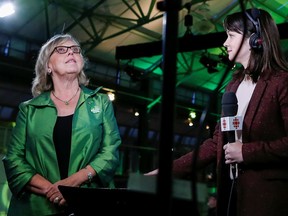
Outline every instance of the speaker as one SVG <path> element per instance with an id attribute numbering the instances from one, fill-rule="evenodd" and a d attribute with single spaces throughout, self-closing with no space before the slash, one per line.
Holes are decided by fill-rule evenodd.
<path id="1" fill-rule="evenodd" d="M 247 17 L 253 24 L 256 30 L 256 32 L 251 34 L 249 41 L 251 48 L 259 50 L 262 49 L 262 45 L 261 30 L 259 16 L 260 18 L 260 10 L 256 9 L 257 8 L 253 8 L 251 9 L 251 13 L 250 15 L 248 11 L 245 12 Z"/>

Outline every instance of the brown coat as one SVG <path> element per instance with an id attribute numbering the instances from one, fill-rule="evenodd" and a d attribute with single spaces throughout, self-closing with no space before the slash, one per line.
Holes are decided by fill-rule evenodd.
<path id="1" fill-rule="evenodd" d="M 246 112 L 243 123 L 243 144 L 242 151 L 244 162 L 240 164 L 240 172 L 235 186 L 237 190 L 237 216 L 288 216 L 288 73 L 280 72 L 276 74 L 263 76 L 258 81 Z M 197 162 L 197 167 L 202 168 L 213 161 L 217 160 L 218 208 L 218 216 L 227 216 L 228 201 L 231 185 L 231 181 L 229 177 L 228 165 L 224 164 L 223 144 L 227 143 L 217 124 L 212 138 L 205 141 L 200 147 Z M 174 161 L 173 166 L 173 173 L 179 177 L 190 172 L 193 152 L 191 152 Z M 233 79 L 228 85 L 226 90 L 236 92 L 241 80 L 237 80 Z"/>

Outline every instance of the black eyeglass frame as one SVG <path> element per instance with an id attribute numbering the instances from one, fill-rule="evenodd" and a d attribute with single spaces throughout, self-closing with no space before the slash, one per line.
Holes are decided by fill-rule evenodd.
<path id="1" fill-rule="evenodd" d="M 74 45 L 70 46 L 56 46 L 51 53 L 50 56 L 50 58 L 55 51 L 60 54 L 64 54 L 68 52 L 69 49 L 71 49 L 73 53 L 78 54 L 82 53 L 81 52 L 81 47 L 78 45 Z M 60 50 L 59 51 L 59 47 L 61 49 L 62 48 L 63 50 L 62 51 Z"/>

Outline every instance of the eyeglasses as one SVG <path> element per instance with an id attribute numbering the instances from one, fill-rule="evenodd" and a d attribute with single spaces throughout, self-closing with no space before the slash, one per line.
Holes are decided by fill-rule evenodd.
<path id="1" fill-rule="evenodd" d="M 59 46 L 55 47 L 50 56 L 55 52 L 55 51 L 60 54 L 64 54 L 67 53 L 67 52 L 69 48 L 71 49 L 73 53 L 79 54 L 81 51 L 81 50 L 80 46 L 74 45 L 72 46 Z"/>

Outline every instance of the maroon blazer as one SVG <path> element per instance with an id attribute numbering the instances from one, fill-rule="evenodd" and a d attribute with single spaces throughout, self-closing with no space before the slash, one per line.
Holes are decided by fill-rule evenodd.
<path id="1" fill-rule="evenodd" d="M 258 81 L 250 101 L 243 122 L 243 127 L 242 136 L 243 144 L 242 151 L 244 162 L 239 164 L 240 172 L 235 184 L 237 192 L 237 201 L 235 201 L 237 208 L 237 216 L 288 216 L 288 72 L 279 72 L 271 75 L 263 73 Z M 218 216 L 226 216 L 231 183 L 229 176 L 229 165 L 224 164 L 224 155 L 223 146 L 226 142 L 220 127 L 217 124 L 212 138 L 207 140 L 200 146 L 197 161 L 197 168 L 202 168 L 214 161 L 217 160 L 218 210 Z M 173 162 L 173 172 L 176 177 L 182 177 L 190 172 L 191 168 L 192 159 L 194 152 L 189 152 Z M 228 85 L 225 91 L 231 91 L 236 92 L 241 80 L 233 79 Z"/>

